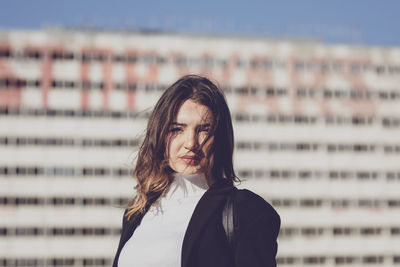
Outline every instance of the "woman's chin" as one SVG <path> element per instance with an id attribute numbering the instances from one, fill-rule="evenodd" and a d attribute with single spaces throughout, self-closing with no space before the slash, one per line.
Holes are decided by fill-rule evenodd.
<path id="1" fill-rule="evenodd" d="M 185 174 L 195 174 L 200 172 L 200 168 L 197 167 L 199 166 L 185 166 L 183 167 L 182 165 L 182 168 L 180 168 L 174 171 L 178 172 L 176 173 Z"/>

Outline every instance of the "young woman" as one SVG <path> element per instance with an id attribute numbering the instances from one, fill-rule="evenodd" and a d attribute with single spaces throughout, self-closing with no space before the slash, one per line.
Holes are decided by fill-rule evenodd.
<path id="1" fill-rule="evenodd" d="M 234 145 L 233 129 L 230 113 L 222 91 L 207 78 L 193 75 L 189 75 L 181 78 L 166 90 L 157 103 L 149 119 L 144 141 L 139 150 L 134 176 L 137 180 L 136 195 L 124 213 L 122 235 L 112 267 L 153 266 L 180 266 L 185 267 L 208 266 L 228 267 L 237 266 L 276 266 L 277 238 L 280 226 L 280 218 L 274 209 L 259 196 L 247 190 L 237 190 L 233 183 L 238 180 L 235 174 L 232 161 Z M 234 223 L 234 231 L 227 231 L 223 223 L 228 199 L 234 214 L 226 220 Z"/>

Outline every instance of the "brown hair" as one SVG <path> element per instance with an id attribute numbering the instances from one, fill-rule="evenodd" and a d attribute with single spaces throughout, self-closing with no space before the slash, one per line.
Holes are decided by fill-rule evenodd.
<path id="1" fill-rule="evenodd" d="M 233 168 L 233 160 L 234 138 L 231 118 L 229 109 L 222 91 L 213 83 L 207 78 L 195 75 L 188 75 L 181 78 L 172 85 L 162 94 L 150 116 L 148 123 L 144 140 L 139 150 L 136 166 L 134 172 L 134 176 L 137 181 L 136 189 L 137 193 L 135 197 L 128 206 L 126 216 L 129 218 L 141 214 L 168 189 L 172 181 L 172 177 L 173 171 L 168 165 L 166 146 L 170 125 L 176 117 L 180 107 L 186 100 L 190 99 L 195 102 L 208 107 L 213 116 L 213 120 L 209 136 L 213 136 L 214 140 L 207 156 L 208 162 L 208 169 L 206 176 L 208 184 L 212 175 L 214 181 L 224 179 L 233 184 L 234 181 L 238 181 Z"/>

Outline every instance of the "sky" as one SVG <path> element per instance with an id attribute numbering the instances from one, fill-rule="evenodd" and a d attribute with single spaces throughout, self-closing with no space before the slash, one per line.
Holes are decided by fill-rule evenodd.
<path id="1" fill-rule="evenodd" d="M 326 43 L 389 46 L 400 46 L 400 0 L 276 0 L 272 1 L 264 0 L 204 0 L 200 1 L 182 0 L 143 0 L 139 1 L 133 0 L 2 0 L 0 11 L 0 29 L 37 29 L 54 26 L 101 28 L 112 30 L 123 30 L 127 29 L 138 30 L 142 29 L 192 33 L 244 36 L 253 36 L 278 39 L 317 39 Z"/>

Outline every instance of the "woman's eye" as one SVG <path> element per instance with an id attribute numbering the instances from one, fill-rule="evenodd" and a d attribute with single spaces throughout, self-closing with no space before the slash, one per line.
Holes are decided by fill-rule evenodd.
<path id="1" fill-rule="evenodd" d="M 209 133 L 210 129 L 211 128 L 206 127 L 208 128 L 200 128 L 200 132 L 207 133 Z"/>
<path id="2" fill-rule="evenodd" d="M 171 128 L 170 131 L 171 132 L 179 132 L 183 129 L 176 127 L 175 128 Z"/>

